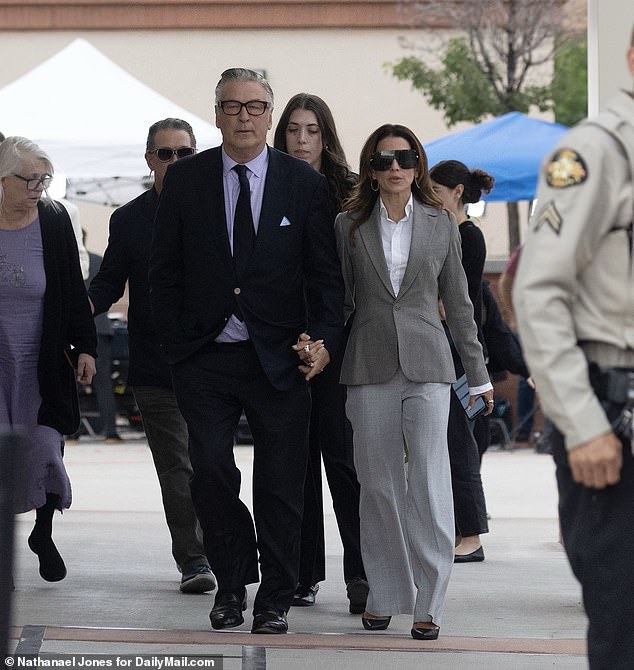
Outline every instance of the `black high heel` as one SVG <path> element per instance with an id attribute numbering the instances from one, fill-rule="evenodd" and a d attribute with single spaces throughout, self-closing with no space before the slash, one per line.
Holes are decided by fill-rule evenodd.
<path id="1" fill-rule="evenodd" d="M 411 630 L 411 635 L 413 639 L 422 640 L 436 640 L 438 637 L 440 628 L 436 626 L 432 628 L 420 628 L 413 626 Z"/>
<path id="2" fill-rule="evenodd" d="M 366 630 L 375 631 L 386 630 L 391 622 L 391 616 L 386 617 L 374 618 L 369 618 L 363 615 L 361 617 L 363 626 Z"/>

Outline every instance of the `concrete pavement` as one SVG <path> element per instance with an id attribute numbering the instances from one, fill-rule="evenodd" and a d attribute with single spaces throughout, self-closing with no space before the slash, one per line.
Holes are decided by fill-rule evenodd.
<path id="1" fill-rule="evenodd" d="M 16 558 L 13 626 L 14 644 L 39 649 L 43 657 L 50 653 L 115 654 L 223 654 L 224 669 L 340 668 L 353 670 L 383 668 L 448 670 L 547 669 L 579 670 L 587 666 L 584 656 L 585 617 L 580 602 L 580 592 L 559 542 L 552 458 L 526 450 L 491 452 L 484 457 L 483 474 L 492 531 L 483 538 L 486 561 L 454 566 L 439 641 L 423 643 L 410 639 L 411 617 L 398 616 L 384 634 L 363 631 L 359 617 L 348 614 L 342 575 L 341 548 L 329 495 L 325 489 L 326 511 L 327 581 L 322 584 L 314 608 L 292 608 L 289 614 L 290 633 L 285 636 L 254 636 L 249 633 L 251 618 L 248 610 L 243 627 L 219 633 L 211 630 L 208 617 L 214 595 L 182 595 L 178 589 L 179 577 L 170 554 L 170 543 L 150 454 L 145 441 L 137 436 L 118 446 L 85 440 L 67 447 L 66 462 L 73 486 L 74 506 L 54 522 L 55 540 L 68 566 L 68 577 L 57 585 L 43 582 L 37 572 L 37 560 L 25 544 L 33 523 L 33 513 L 18 516 L 16 532 Z M 243 499 L 250 503 L 251 447 L 236 447 L 236 458 L 243 475 Z M 249 586 L 250 604 L 257 585 Z"/>

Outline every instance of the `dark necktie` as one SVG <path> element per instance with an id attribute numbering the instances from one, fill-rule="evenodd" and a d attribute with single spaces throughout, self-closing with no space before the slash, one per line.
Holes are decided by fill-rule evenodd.
<path id="1" fill-rule="evenodd" d="M 233 243 L 233 254 L 237 277 L 241 280 L 247 267 L 255 241 L 255 233 L 251 208 L 249 183 L 246 172 L 246 166 L 237 164 L 233 168 L 238 174 L 240 190 L 236 205 L 234 216 Z"/>

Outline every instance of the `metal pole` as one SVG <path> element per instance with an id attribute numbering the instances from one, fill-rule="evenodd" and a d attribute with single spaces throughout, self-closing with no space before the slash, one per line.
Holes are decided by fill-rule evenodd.
<path id="1" fill-rule="evenodd" d="M 11 621 L 11 606 L 13 587 L 14 512 L 15 474 L 17 470 L 17 462 L 22 452 L 21 445 L 23 438 L 15 433 L 1 433 L 0 438 L 0 658 L 4 658 L 9 653 L 9 628 Z"/>

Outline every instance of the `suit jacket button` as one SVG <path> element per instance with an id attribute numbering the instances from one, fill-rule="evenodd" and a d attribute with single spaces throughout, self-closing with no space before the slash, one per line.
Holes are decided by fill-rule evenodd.
<path id="1" fill-rule="evenodd" d="M 397 311 L 401 308 L 400 307 L 399 305 L 395 305 L 394 308 L 395 311 Z"/>
<path id="2" fill-rule="evenodd" d="M 235 287 L 237 288 L 234 288 L 234 294 L 239 295 L 241 293 L 241 289 L 239 287 Z"/>

